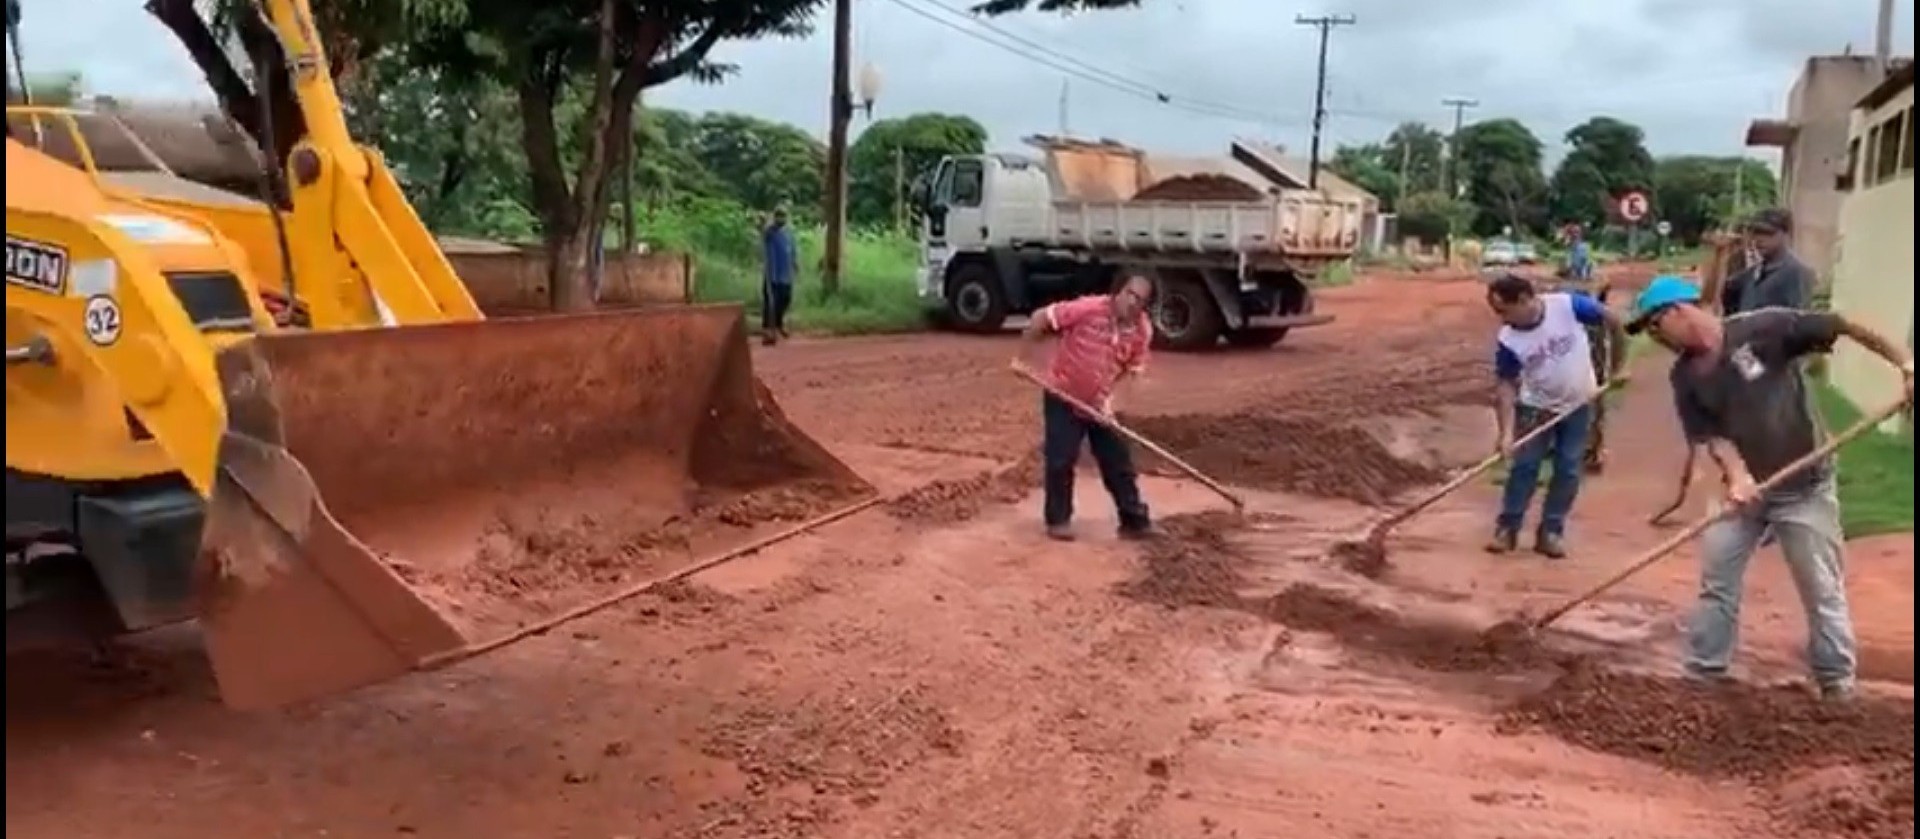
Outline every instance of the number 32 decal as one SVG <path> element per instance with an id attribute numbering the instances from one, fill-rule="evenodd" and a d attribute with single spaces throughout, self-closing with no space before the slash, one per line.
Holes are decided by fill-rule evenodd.
<path id="1" fill-rule="evenodd" d="M 95 295 L 86 301 L 84 313 L 84 329 L 89 340 L 97 346 L 107 347 L 117 343 L 122 331 L 122 317 L 120 308 L 112 298 L 104 295 Z"/>

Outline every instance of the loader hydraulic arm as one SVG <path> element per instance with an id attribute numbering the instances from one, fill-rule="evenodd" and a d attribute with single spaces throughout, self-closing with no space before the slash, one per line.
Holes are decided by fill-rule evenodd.
<path id="1" fill-rule="evenodd" d="M 309 309 L 313 327 L 320 330 L 481 320 L 482 314 L 376 150 L 353 142 L 316 30 L 308 0 L 260 0 L 263 9 L 285 52 L 292 89 L 307 130 L 288 156 L 286 167 L 292 201 L 286 239 L 297 284 L 289 280 Z"/>
<path id="2" fill-rule="evenodd" d="M 146 251 L 115 228 L 99 221 L 10 206 L 7 212 L 8 254 L 7 314 L 9 414 L 15 410 L 14 401 L 46 393 L 72 394 L 98 378 L 87 366 L 103 373 L 126 406 L 202 496 L 212 493 L 220 436 L 207 432 L 225 425 L 224 399 L 210 347 Z M 15 444 L 11 415 L 7 466 L 31 472 L 59 474 L 59 464 L 44 460 L 45 450 L 24 439 Z"/>

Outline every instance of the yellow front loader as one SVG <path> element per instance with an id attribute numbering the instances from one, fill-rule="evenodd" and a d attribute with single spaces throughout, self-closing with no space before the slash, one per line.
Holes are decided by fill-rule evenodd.
<path id="1" fill-rule="evenodd" d="M 197 619 L 224 699 L 237 708 L 271 707 L 369 684 L 441 661 L 651 572 L 662 548 L 692 550 L 687 523 L 757 493 L 812 493 L 829 506 L 872 492 L 848 468 L 786 421 L 752 375 L 740 307 L 690 307 L 486 321 L 376 153 L 351 141 L 304 0 L 269 0 L 261 9 L 286 48 L 307 130 L 287 161 L 290 210 L 149 188 L 97 168 L 72 112 L 9 107 L 7 150 L 6 426 L 8 647 L 34 640 L 42 629 L 112 634 Z"/>

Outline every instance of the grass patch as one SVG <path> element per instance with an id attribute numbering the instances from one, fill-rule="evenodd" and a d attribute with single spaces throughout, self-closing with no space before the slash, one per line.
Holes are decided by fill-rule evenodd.
<path id="1" fill-rule="evenodd" d="M 1868 434 L 1842 448 L 1838 454 L 1839 492 L 1844 530 L 1849 538 L 1914 530 L 1914 452 L 1912 431 L 1910 427 L 1898 434 Z M 1862 413 L 1832 386 L 1821 382 L 1816 388 L 1817 405 L 1830 428 L 1837 431 L 1858 422 Z"/>
<path id="2" fill-rule="evenodd" d="M 819 282 L 824 236 L 819 227 L 798 226 L 799 269 L 789 323 L 794 332 L 820 334 L 866 334 L 911 331 L 923 328 L 924 320 L 913 282 L 919 258 L 918 245 L 909 237 L 883 232 L 850 231 L 845 244 L 839 294 L 828 298 Z M 675 206 L 662 207 L 638 220 L 644 239 L 656 247 L 694 254 L 694 296 L 700 302 L 733 302 L 745 305 L 749 319 L 757 323 L 761 304 L 762 262 L 758 224 L 754 213 L 729 201 L 689 200 Z"/>

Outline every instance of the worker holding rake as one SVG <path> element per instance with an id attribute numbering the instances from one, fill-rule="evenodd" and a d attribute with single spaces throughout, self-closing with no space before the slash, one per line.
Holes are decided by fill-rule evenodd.
<path id="1" fill-rule="evenodd" d="M 1144 370 L 1152 334 L 1148 306 L 1154 289 L 1151 280 L 1140 276 L 1123 276 L 1108 295 L 1090 295 L 1050 305 L 1035 313 L 1023 333 L 1022 350 L 1011 363 L 1017 371 L 1030 371 L 1028 360 L 1042 339 L 1050 334 L 1058 337 L 1043 381 L 1048 391 L 1043 396 L 1044 518 L 1048 537 L 1061 541 L 1072 541 L 1073 487 L 1082 441 L 1089 446 L 1118 512 L 1120 535 L 1131 539 L 1152 535 L 1149 511 L 1141 496 L 1127 441 L 1112 426 L 1114 390 L 1121 381 Z M 1074 406 L 1062 395 L 1099 414 L 1093 416 Z"/>
<path id="2" fill-rule="evenodd" d="M 1688 633 L 1685 668 L 1689 676 L 1708 681 L 1727 679 L 1735 647 L 1746 566 L 1769 529 L 1776 535 L 1806 611 L 1809 630 L 1807 656 L 1822 697 L 1842 700 L 1852 694 L 1857 654 L 1844 581 L 1844 548 L 1834 464 L 1829 456 L 1782 478 L 1774 474 L 1816 452 L 1827 434 L 1812 406 L 1800 359 L 1829 352 L 1843 335 L 1899 367 L 1908 405 L 1913 393 L 1913 363 L 1903 347 L 1839 314 L 1771 307 L 1735 314 L 1723 320 L 1702 306 L 1699 288 L 1676 276 L 1656 277 L 1635 301 L 1630 331 L 1645 331 L 1677 355 L 1670 377 L 1678 416 L 1690 444 L 1701 448 L 1718 467 L 1730 510 L 1704 531 L 1700 590 Z M 1760 492 L 1758 478 L 1768 479 L 1772 489 Z"/>
<path id="3" fill-rule="evenodd" d="M 1565 528 L 1580 486 L 1600 384 L 1587 329 L 1603 325 L 1617 339 L 1609 342 L 1608 382 L 1623 384 L 1626 341 L 1621 340 L 1623 321 L 1592 296 L 1573 293 L 1540 293 L 1528 277 L 1508 274 L 1489 283 L 1487 302 L 1503 323 L 1496 338 L 1495 361 L 1499 445 L 1510 464 L 1495 532 L 1486 549 L 1495 553 L 1513 552 L 1542 469 L 1551 455 L 1552 465 L 1533 548 L 1536 552 L 1553 560 L 1566 557 Z M 1557 418 L 1556 426 L 1515 449 L 1515 439 Z"/>

